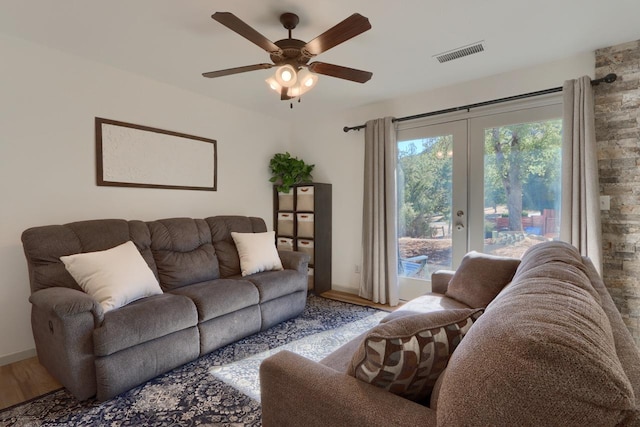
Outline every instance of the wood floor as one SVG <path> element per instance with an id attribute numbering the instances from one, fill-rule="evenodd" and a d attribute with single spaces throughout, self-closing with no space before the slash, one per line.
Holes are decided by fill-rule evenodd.
<path id="1" fill-rule="evenodd" d="M 0 366 L 0 410 L 44 394 L 62 387 L 54 378 L 49 375 L 45 368 L 41 366 L 36 356 L 8 365 Z"/>
<path id="2" fill-rule="evenodd" d="M 321 294 L 321 296 L 327 298 L 349 303 L 359 305 L 366 306 L 390 312 L 393 311 L 402 305 L 402 301 L 398 306 L 391 307 L 387 304 L 374 303 L 371 301 L 362 298 L 356 295 L 349 293 L 334 290 L 330 290 Z"/>
<path id="3" fill-rule="evenodd" d="M 49 375 L 45 368 L 41 366 L 36 356 L 18 362 L 0 367 L 0 410 L 44 394 L 62 387 L 54 378 Z M 359 305 L 367 306 L 387 311 L 392 311 L 397 307 L 391 307 L 388 305 L 376 304 L 352 294 L 333 290 L 321 294 L 321 296 L 327 298 Z"/>

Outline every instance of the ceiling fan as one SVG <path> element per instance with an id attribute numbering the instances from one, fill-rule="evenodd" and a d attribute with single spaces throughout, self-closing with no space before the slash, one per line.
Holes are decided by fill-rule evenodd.
<path id="1" fill-rule="evenodd" d="M 307 43 L 291 37 L 292 31 L 299 22 L 299 17 L 292 13 L 285 13 L 280 16 L 280 21 L 288 33 L 288 38 L 272 42 L 264 36 L 230 12 L 217 12 L 211 17 L 223 25 L 265 50 L 270 56 L 272 63 L 263 63 L 203 73 L 204 77 L 213 78 L 275 67 L 278 67 L 275 75 L 267 80 L 271 88 L 279 92 L 283 101 L 298 97 L 312 88 L 318 80 L 315 73 L 360 83 L 366 83 L 372 76 L 370 72 L 317 61 L 309 63 L 312 58 L 370 29 L 371 25 L 367 18 L 357 13 L 352 15 Z"/>

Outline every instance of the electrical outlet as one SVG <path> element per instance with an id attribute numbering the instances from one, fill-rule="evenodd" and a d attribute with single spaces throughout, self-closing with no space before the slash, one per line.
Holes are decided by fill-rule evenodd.
<path id="1" fill-rule="evenodd" d="M 360 265 L 356 264 L 355 267 L 354 272 L 355 270 L 356 275 L 357 274 L 361 273 Z"/>
<path id="2" fill-rule="evenodd" d="M 602 195 L 601 197 L 600 195 L 600 210 L 610 210 L 610 196 L 606 195 Z"/>

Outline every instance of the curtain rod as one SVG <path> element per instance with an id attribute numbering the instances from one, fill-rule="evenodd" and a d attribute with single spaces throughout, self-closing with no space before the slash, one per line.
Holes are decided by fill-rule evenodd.
<path id="1" fill-rule="evenodd" d="M 494 100 L 445 109 L 432 112 L 397 118 L 393 118 L 392 122 L 401 122 L 438 115 L 465 110 L 469 111 L 470 109 L 500 103 L 554 93 L 561 92 L 563 88 L 561 87 L 554 88 L 518 95 L 496 99 Z M 591 85 L 594 86 L 598 85 L 603 82 L 608 83 L 613 83 L 617 78 L 617 74 L 611 73 L 604 77 L 591 81 Z M 344 126 L 343 130 L 345 133 L 354 130 L 358 130 L 365 128 L 365 124 L 351 127 Z"/>

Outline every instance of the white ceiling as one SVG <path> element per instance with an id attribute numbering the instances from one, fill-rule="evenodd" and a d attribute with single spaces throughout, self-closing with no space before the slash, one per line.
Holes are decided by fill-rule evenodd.
<path id="1" fill-rule="evenodd" d="M 0 32 L 54 48 L 138 74 L 235 105 L 284 118 L 289 114 L 289 103 L 283 101 L 263 82 L 274 70 L 262 70 L 214 79 L 202 78 L 203 72 L 270 61 L 267 53 L 213 20 L 210 16 L 217 11 L 231 12 L 273 41 L 288 37 L 278 20 L 282 12 L 293 12 L 299 15 L 300 22 L 292 37 L 308 41 L 357 11 L 370 19 L 372 29 L 318 56 L 317 60 L 374 72 L 373 78 L 364 85 L 324 76 L 296 109 L 313 113 L 360 106 L 418 91 L 423 91 L 559 59 L 640 38 L 640 0 L 400 0 L 393 2 L 389 0 L 219 0 L 0 0 Z M 485 45 L 485 52 L 443 64 L 432 56 L 482 40 Z"/>

